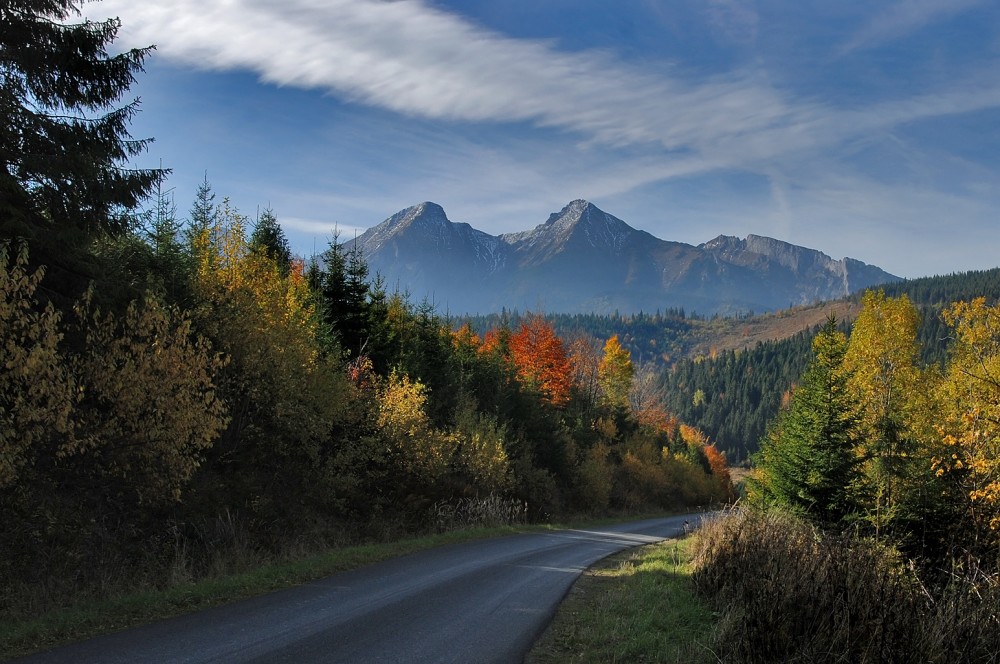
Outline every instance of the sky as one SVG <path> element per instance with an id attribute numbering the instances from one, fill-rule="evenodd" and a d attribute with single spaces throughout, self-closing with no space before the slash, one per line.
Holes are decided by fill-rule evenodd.
<path id="1" fill-rule="evenodd" d="M 866 262 L 906 278 L 996 267 L 1000 262 L 1000 8 L 995 0 L 356 0 L 105 0 L 82 5 L 87 18 L 121 17 L 122 27 L 114 49 L 157 45 L 129 94 L 142 99 L 131 134 L 156 141 L 136 165 L 170 168 L 169 188 L 182 218 L 187 215 L 199 183 L 208 178 L 214 192 L 251 217 L 272 208 L 298 255 L 323 251 L 336 230 L 345 239 L 411 205 L 430 200 L 443 206 L 450 218 L 493 234 L 531 229 L 578 197 L 662 239 L 698 244 L 723 235 L 763 235 Z"/>

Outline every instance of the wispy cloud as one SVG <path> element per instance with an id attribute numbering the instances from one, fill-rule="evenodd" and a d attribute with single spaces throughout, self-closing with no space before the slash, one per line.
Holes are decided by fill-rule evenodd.
<path id="1" fill-rule="evenodd" d="M 907 36 L 937 21 L 944 20 L 982 4 L 986 0 L 901 0 L 878 13 L 857 32 L 840 50 L 841 54 L 877 46 Z"/>
<path id="2" fill-rule="evenodd" d="M 741 166 L 791 151 L 816 148 L 871 127 L 927 115 L 926 109 L 905 107 L 928 100 L 936 113 L 962 113 L 968 108 L 1000 104 L 1000 89 L 995 78 L 963 97 L 959 90 L 948 94 L 948 105 L 931 99 L 900 103 L 892 114 L 857 112 L 846 123 L 836 109 L 773 87 L 765 77 L 746 70 L 706 79 L 686 80 L 680 71 L 669 66 L 657 71 L 627 65 L 602 52 L 563 52 L 546 42 L 508 38 L 417 0 L 287 0 L 279 5 L 266 0 L 165 0 L 155 3 L 136 3 L 131 0 L 105 0 L 95 11 L 119 13 L 125 22 L 125 39 L 134 44 L 157 43 L 160 55 L 203 68 L 250 70 L 274 84 L 324 89 L 351 100 L 416 117 L 469 122 L 525 122 L 569 132 L 606 146 L 655 145 L 675 162 L 695 166 Z M 947 11 L 942 2 L 915 0 L 895 7 L 895 24 L 915 25 Z M 889 30 L 876 21 L 868 32 L 874 37 Z M 729 12 L 740 5 L 714 0 Z M 949 0 L 967 7 L 975 0 Z"/>
<path id="3" fill-rule="evenodd" d="M 708 15 L 711 27 L 717 36 L 739 44 L 752 44 L 757 38 L 759 23 L 759 17 L 750 0 L 705 0 L 704 9 Z"/>
<path id="4" fill-rule="evenodd" d="M 349 239 L 364 232 L 365 228 L 342 224 L 337 222 L 289 217 L 280 217 L 279 222 L 283 228 L 294 230 L 311 235 L 333 237 L 335 233 L 342 240 Z"/>
<path id="5" fill-rule="evenodd" d="M 176 0 L 142 4 L 126 0 L 107 0 L 96 11 L 118 12 L 125 21 L 124 37 L 134 44 L 157 43 L 161 55 L 204 68 L 251 70 L 271 83 L 329 90 L 356 101 L 419 117 L 460 121 L 532 122 L 538 125 L 577 132 L 607 144 L 657 142 L 669 149 L 686 149 L 706 132 L 733 136 L 795 121 L 800 109 L 789 107 L 779 94 L 745 74 L 687 84 L 664 73 L 628 68 L 604 53 L 563 53 L 545 42 L 511 39 L 415 0 L 287 0 L 279 5 L 261 0 L 236 3 L 223 0 Z"/>

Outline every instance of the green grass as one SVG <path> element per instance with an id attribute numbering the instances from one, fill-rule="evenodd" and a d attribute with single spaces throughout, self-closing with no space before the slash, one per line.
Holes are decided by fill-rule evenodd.
<path id="1" fill-rule="evenodd" d="M 706 604 L 695 595 L 691 579 L 693 547 L 693 537 L 643 547 L 609 557 L 586 572 L 574 586 L 561 606 L 551 626 L 537 643 L 526 660 L 529 664 L 544 664 L 552 662 L 676 662 L 692 663 L 717 661 L 708 647 L 714 629 L 715 617 Z"/>

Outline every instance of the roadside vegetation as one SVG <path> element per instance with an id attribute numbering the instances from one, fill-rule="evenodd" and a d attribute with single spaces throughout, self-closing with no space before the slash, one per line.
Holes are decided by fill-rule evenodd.
<path id="1" fill-rule="evenodd" d="M 684 588 L 706 604 L 716 619 L 699 642 L 711 660 L 736 664 L 780 662 L 997 662 L 1000 642 L 1000 404 L 1000 305 L 977 298 L 940 307 L 941 324 L 951 339 L 945 361 L 929 360 L 920 345 L 920 313 L 907 297 L 869 291 L 862 297 L 859 315 L 847 331 L 831 318 L 812 340 L 812 359 L 762 440 L 740 507 L 706 523 L 691 541 L 693 560 Z M 661 608 L 640 586 L 642 563 L 630 558 L 590 574 L 559 616 L 539 655 L 541 661 L 679 661 L 674 651 L 664 645 L 636 645 L 667 637 L 676 629 L 660 613 L 685 604 L 672 599 Z M 631 611 L 658 620 L 630 634 Z M 617 606 L 604 598 L 616 594 L 635 606 Z M 620 643 L 605 635 L 616 630 L 623 634 Z M 664 572 L 660 581 L 680 579 Z"/>
<path id="2" fill-rule="evenodd" d="M 896 546 L 873 538 L 825 531 L 804 519 L 776 510 L 761 512 L 746 509 L 709 524 L 700 532 L 695 552 L 694 586 L 719 616 L 711 646 L 719 661 L 736 663 L 807 662 L 995 662 L 1000 646 L 998 611 L 1000 604 L 1000 577 L 981 568 L 949 569 L 946 577 L 932 583 Z"/>
<path id="3" fill-rule="evenodd" d="M 717 661 L 711 649 L 716 620 L 709 604 L 696 593 L 692 579 L 695 539 L 689 537 L 646 546 L 609 557 L 583 573 L 561 605 L 551 626 L 535 645 L 525 662 L 532 664 L 578 662 L 582 663 L 651 662 L 697 664 Z"/>
<path id="4" fill-rule="evenodd" d="M 136 592 L 166 593 L 167 603 L 202 605 L 190 585 L 279 565 L 333 549 L 472 527 L 549 521 L 570 515 L 623 514 L 729 502 L 735 497 L 725 451 L 712 442 L 724 432 L 730 452 L 745 457 L 770 408 L 779 415 L 765 430 L 747 498 L 754 513 L 777 507 L 803 523 L 795 555 L 837 580 L 843 555 L 859 555 L 899 585 L 878 586 L 915 620 L 958 637 L 897 632 L 893 615 L 848 612 L 849 627 L 879 635 L 874 646 L 849 636 L 849 656 L 871 661 L 887 656 L 882 643 L 930 644 L 914 657 L 924 661 L 983 661 L 996 633 L 996 590 L 1000 553 L 1000 310 L 994 301 L 973 297 L 920 312 L 906 295 L 865 294 L 850 332 L 831 319 L 819 332 L 799 370 L 765 345 L 761 364 L 746 363 L 757 355 L 712 352 L 670 373 L 683 382 L 674 390 L 629 350 L 650 341 L 670 358 L 682 348 L 649 336 L 640 315 L 631 335 L 561 336 L 543 316 L 499 317 L 483 330 L 457 324 L 370 275 L 360 251 L 333 238 L 321 256 L 294 257 L 274 210 L 248 218 L 204 181 L 185 215 L 164 190 L 167 171 L 131 167 L 149 143 L 128 134 L 137 102 L 122 101 L 152 50 L 139 48 L 109 56 L 119 22 L 77 24 L 79 1 L 28 0 L 3 11 L 0 256 L 0 623 L 16 625 L 84 601 L 111 601 Z M 738 560 L 761 547 L 724 544 L 771 531 L 746 524 L 706 542 L 694 579 L 718 611 L 740 605 L 715 594 L 732 587 L 730 574 L 746 576 L 743 604 L 794 577 Z M 700 421 L 719 428 L 710 435 L 669 404 L 675 393 Z M 667 312 L 662 324 L 688 330 L 684 312 Z M 853 607 L 855 580 L 830 585 L 851 590 L 835 600 Z M 951 341 L 928 352 L 924 330 Z M 796 640 L 778 627 L 755 638 Z M 760 390 L 769 375 L 797 383 Z M 754 653 L 785 652 L 780 645 L 761 643 Z M 945 280 L 943 294 L 972 284 Z M 992 273 L 980 274 L 984 289 L 997 281 Z M 738 662 L 739 648 L 717 649 Z M 293 581 L 315 572 L 286 572 Z"/>

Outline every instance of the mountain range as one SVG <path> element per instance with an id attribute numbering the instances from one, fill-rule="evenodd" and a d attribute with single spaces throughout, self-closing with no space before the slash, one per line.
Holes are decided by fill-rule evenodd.
<path id="1" fill-rule="evenodd" d="M 407 292 L 415 299 L 429 298 L 440 310 L 456 314 L 491 313 L 503 308 L 558 313 L 624 313 L 676 309 L 705 314 L 773 311 L 795 305 L 840 298 L 867 287 L 900 279 L 880 269 L 850 258 L 835 260 L 819 251 L 760 236 L 737 237 L 721 236 L 697 246 L 660 239 L 635 227 L 583 200 L 575 200 L 531 230 L 494 236 L 467 225 L 450 221 L 442 207 L 429 201 L 400 211 L 355 239 L 372 272 L 383 275 L 388 288 Z"/>

